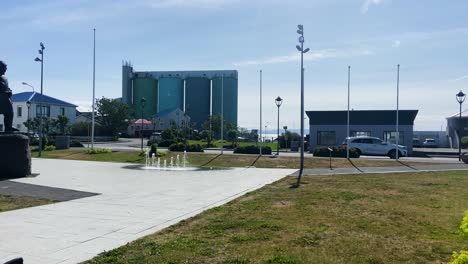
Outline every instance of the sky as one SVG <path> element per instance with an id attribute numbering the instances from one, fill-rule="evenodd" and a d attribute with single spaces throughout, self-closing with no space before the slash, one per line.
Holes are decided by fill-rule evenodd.
<path id="1" fill-rule="evenodd" d="M 397 64 L 400 64 L 400 109 L 417 109 L 419 113 L 415 121 L 415 130 L 445 130 L 446 122 L 445 118 L 458 112 L 459 106 L 454 95 L 462 89 L 468 92 L 468 22 L 466 18 L 467 0 L 303 0 L 95 0 L 2 0 L 0 59 L 8 64 L 7 76 L 15 93 L 32 90 L 20 83 L 26 82 L 40 90 L 40 64 L 34 61 L 41 41 L 45 44 L 44 73 L 44 93 L 78 105 L 80 110 L 89 110 L 92 102 L 93 27 L 96 29 L 96 97 L 121 98 L 121 66 L 124 59 L 132 62 L 135 71 L 196 70 L 239 70 L 239 127 L 259 128 L 259 71 L 263 70 L 263 128 L 275 129 L 277 122 L 275 98 L 280 95 L 284 100 L 281 107 L 280 127 L 300 128 L 300 54 L 295 47 L 298 43 L 297 24 L 304 24 L 305 44 L 310 50 L 304 57 L 305 79 L 305 110 L 347 110 L 347 69 L 351 65 L 351 108 L 357 110 L 396 109 Z"/>

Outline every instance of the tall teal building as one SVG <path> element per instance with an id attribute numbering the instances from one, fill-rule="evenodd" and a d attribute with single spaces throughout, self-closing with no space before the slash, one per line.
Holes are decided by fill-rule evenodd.
<path id="1" fill-rule="evenodd" d="M 141 98 L 145 97 L 146 102 L 143 111 L 143 116 L 148 119 L 155 117 L 161 111 L 178 108 L 184 111 L 190 117 L 196 128 L 200 128 L 210 115 L 223 114 L 224 120 L 237 126 L 238 122 L 238 72 L 234 70 L 192 71 L 150 71 L 140 72 L 134 71 L 130 63 L 125 62 L 122 67 L 122 100 L 130 106 L 138 117 L 142 115 Z M 220 110 L 223 104 L 223 111 Z"/>

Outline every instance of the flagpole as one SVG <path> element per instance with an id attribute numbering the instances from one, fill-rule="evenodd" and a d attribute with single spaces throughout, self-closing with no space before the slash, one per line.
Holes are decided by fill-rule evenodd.
<path id="1" fill-rule="evenodd" d="M 259 154 L 261 157 L 262 153 L 262 70 L 260 70 L 260 121 L 259 128 L 260 126 L 259 141 Z"/>
<path id="2" fill-rule="evenodd" d="M 399 142 L 399 80 L 400 64 L 398 64 L 397 67 L 397 100 L 396 119 L 396 156 L 395 156 L 397 161 L 399 158 L 399 146 L 398 148 Z"/>
<path id="3" fill-rule="evenodd" d="M 93 43 L 93 87 L 92 106 L 92 122 L 91 141 L 91 149 L 94 149 L 94 145 L 95 125 L 95 62 L 96 42 L 96 30 L 94 27 L 93 32 L 93 38 L 94 36 Z"/>
<path id="4" fill-rule="evenodd" d="M 346 144 L 347 158 L 349 160 L 349 149 L 350 125 L 350 72 L 351 66 L 348 66 L 348 89 L 347 108 L 347 140 Z"/>

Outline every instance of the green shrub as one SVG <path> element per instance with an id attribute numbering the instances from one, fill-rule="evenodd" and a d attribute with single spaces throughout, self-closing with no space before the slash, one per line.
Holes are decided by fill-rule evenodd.
<path id="1" fill-rule="evenodd" d="M 174 140 L 162 140 L 159 144 L 158 142 L 158 146 L 161 147 L 168 147 L 172 145 L 178 143 Z"/>
<path id="2" fill-rule="evenodd" d="M 345 146 L 334 146 L 330 147 L 333 151 L 332 152 L 332 157 L 337 157 L 346 158 L 347 155 Z M 313 156 L 316 157 L 329 157 L 330 155 L 330 151 L 329 153 L 328 147 L 316 147 L 313 152 Z M 349 154 L 350 158 L 359 158 L 360 156 L 358 151 L 354 148 L 350 148 L 349 150 Z"/>
<path id="3" fill-rule="evenodd" d="M 47 151 L 52 151 L 56 150 L 56 147 L 53 145 L 49 145 L 45 146 L 44 150 Z"/>
<path id="4" fill-rule="evenodd" d="M 203 149 L 201 145 L 199 144 L 192 144 L 186 145 L 182 143 L 178 143 L 170 146 L 169 149 L 171 151 L 176 151 L 181 152 L 185 150 L 188 152 L 203 152 Z"/>
<path id="5" fill-rule="evenodd" d="M 448 264 L 468 264 L 468 251 L 463 251 L 463 250 L 459 252 L 461 253 L 453 252 L 453 260 Z"/>
<path id="6" fill-rule="evenodd" d="M 70 146 L 71 147 L 84 147 L 82 143 L 76 140 L 72 140 L 74 141 L 71 141 Z"/>
<path id="7" fill-rule="evenodd" d="M 90 149 L 85 152 L 88 154 L 98 154 L 111 153 L 112 151 L 112 150 L 104 148 L 102 149 Z"/>
<path id="8" fill-rule="evenodd" d="M 234 153 L 245 154 L 259 154 L 259 147 L 254 145 L 251 145 L 247 146 L 239 146 L 234 149 Z M 272 153 L 271 147 L 267 146 L 263 146 L 262 149 L 262 154 L 266 154 L 268 155 Z"/>
<path id="9" fill-rule="evenodd" d="M 466 210 L 460 227 L 461 231 L 466 235 L 468 235 L 468 210 Z"/>
<path id="10" fill-rule="evenodd" d="M 234 149 L 238 147 L 238 144 L 237 143 L 233 143 L 235 144 L 223 145 L 223 148 L 228 149 Z"/>

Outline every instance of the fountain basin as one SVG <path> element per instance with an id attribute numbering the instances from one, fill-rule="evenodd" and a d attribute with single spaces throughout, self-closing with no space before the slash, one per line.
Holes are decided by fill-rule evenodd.
<path id="1" fill-rule="evenodd" d="M 149 166 L 141 165 L 128 165 L 130 166 L 125 166 L 122 168 L 136 170 L 158 171 L 200 171 L 221 170 L 230 170 L 233 168 L 229 168 L 209 167 L 191 167 L 193 166 L 185 167 L 175 167 L 177 166 L 170 167 L 172 166 L 162 167 Z"/>

